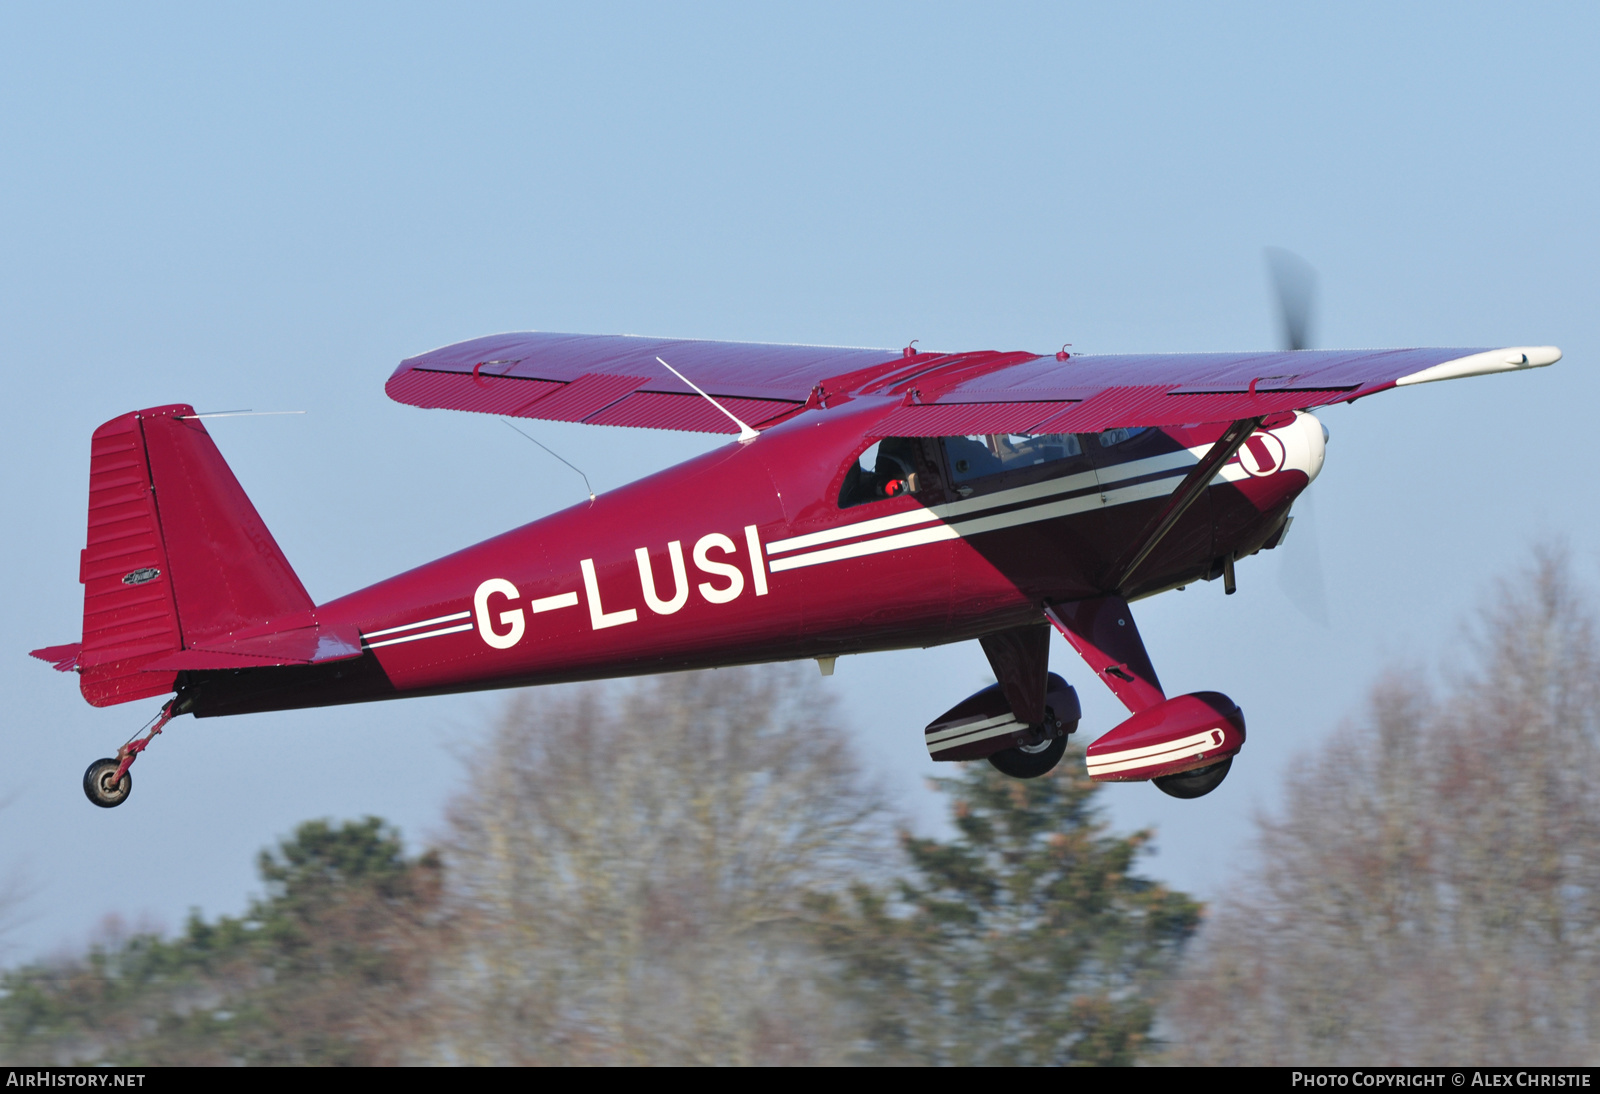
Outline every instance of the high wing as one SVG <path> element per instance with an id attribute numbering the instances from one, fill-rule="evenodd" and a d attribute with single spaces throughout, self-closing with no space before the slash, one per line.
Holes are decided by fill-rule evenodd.
<path id="1" fill-rule="evenodd" d="M 1517 347 L 1493 350 L 1438 348 L 1351 351 L 1300 350 L 1259 353 L 1216 353 L 1039 357 L 945 385 L 937 375 L 905 385 L 904 404 L 874 427 L 879 436 L 935 436 L 992 433 L 1086 433 L 1120 427 L 1163 426 L 1260 418 L 1355 399 L 1398 386 L 1549 365 L 1562 356 L 1556 347 Z"/>
<path id="2" fill-rule="evenodd" d="M 871 396 L 899 403 L 872 431 L 879 436 L 1094 432 L 1112 428 L 1258 419 L 1355 399 L 1397 386 L 1544 366 L 1560 360 L 1560 350 L 1547 346 L 1488 349 L 1436 348 L 1347 351 L 1042 356 L 1024 352 L 935 353 L 853 348 L 528 332 L 492 336 L 450 346 L 403 361 L 386 384 L 387 394 L 403 403 L 541 419 L 707 432 L 736 432 L 734 424 L 657 361 L 664 359 L 744 421 L 761 428 L 804 410 Z"/>
<path id="3" fill-rule="evenodd" d="M 403 361 L 385 385 L 390 397 L 402 403 L 529 418 L 704 432 L 737 432 L 737 427 L 656 360 L 665 359 L 741 419 L 759 428 L 805 407 L 819 381 L 842 374 L 873 371 L 903 359 L 896 350 L 670 339 L 622 335 L 595 336 L 537 332 L 493 335 L 441 348 Z"/>

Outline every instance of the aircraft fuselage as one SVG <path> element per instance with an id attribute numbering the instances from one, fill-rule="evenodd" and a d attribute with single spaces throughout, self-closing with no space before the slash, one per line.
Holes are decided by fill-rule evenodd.
<path id="1" fill-rule="evenodd" d="M 185 672 L 176 684 L 203 716 L 932 646 L 1038 622 L 1044 606 L 1112 593 L 1131 599 L 1221 574 L 1224 561 L 1246 556 L 1281 537 L 1290 504 L 1322 467 L 1324 432 L 1309 413 L 1255 433 L 1120 589 L 1107 587 L 1108 570 L 1222 431 L 1218 425 L 1085 434 L 1032 463 L 1021 461 L 982 474 L 962 456 L 983 438 L 896 440 L 906 474 L 899 494 L 843 505 L 850 469 L 895 400 L 860 399 L 791 419 L 748 443 L 735 443 L 315 608 L 320 625 L 360 631 L 363 657 L 314 665 Z"/>

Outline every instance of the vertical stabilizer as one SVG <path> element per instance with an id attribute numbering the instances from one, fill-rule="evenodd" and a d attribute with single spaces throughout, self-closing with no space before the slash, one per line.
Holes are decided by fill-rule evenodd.
<path id="1" fill-rule="evenodd" d="M 310 625 L 313 603 L 201 423 L 190 406 L 174 405 L 132 412 L 101 425 L 92 438 L 87 542 L 79 570 L 85 593 L 82 648 L 77 658 L 82 692 L 91 705 L 104 706 L 173 691 L 176 672 L 151 667 L 174 653 L 268 625 L 287 627 Z"/>

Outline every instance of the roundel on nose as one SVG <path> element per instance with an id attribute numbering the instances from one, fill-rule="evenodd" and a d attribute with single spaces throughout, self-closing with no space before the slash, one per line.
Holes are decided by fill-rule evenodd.
<path id="1" fill-rule="evenodd" d="M 1284 466 L 1286 455 L 1284 443 L 1272 433 L 1256 432 L 1249 437 L 1239 451 L 1239 462 L 1250 476 L 1263 477 L 1272 474 Z"/>

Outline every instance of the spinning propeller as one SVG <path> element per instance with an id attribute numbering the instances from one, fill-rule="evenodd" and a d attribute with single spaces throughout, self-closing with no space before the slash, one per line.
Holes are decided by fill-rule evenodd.
<path id="1" fill-rule="evenodd" d="M 1310 348 L 1312 321 L 1314 317 L 1316 271 L 1305 260 L 1290 252 L 1279 248 L 1267 248 L 1265 253 L 1278 307 L 1283 349 L 1294 351 Z"/>
<path id="2" fill-rule="evenodd" d="M 1285 595 L 1308 618 L 1326 628 L 1330 626 L 1330 614 L 1322 563 L 1313 490 L 1309 488 L 1295 503 L 1295 523 L 1291 537 L 1280 549 L 1288 548 L 1279 571 L 1279 584 Z M 1313 266 L 1288 250 L 1268 247 L 1265 255 L 1277 305 L 1282 348 L 1286 350 L 1301 350 L 1311 348 L 1317 276 Z"/>

